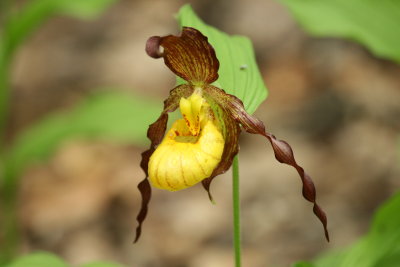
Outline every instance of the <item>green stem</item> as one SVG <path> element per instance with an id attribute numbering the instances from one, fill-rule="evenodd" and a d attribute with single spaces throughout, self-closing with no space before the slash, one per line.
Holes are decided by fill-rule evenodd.
<path id="1" fill-rule="evenodd" d="M 14 0 L 0 0 L 0 71 L 0 195 L 1 197 L 0 208 L 3 215 L 0 224 L 0 240 L 4 241 L 0 243 L 0 266 L 3 266 L 15 255 L 18 243 L 18 239 L 16 207 L 16 184 L 15 182 L 6 170 L 6 147 L 5 136 L 7 119 L 9 114 L 10 80 L 10 66 L 14 55 L 13 51 L 8 50 L 9 46 L 9 37 L 7 33 L 7 29 L 9 21 L 11 18 L 11 10 Z"/>
<path id="2" fill-rule="evenodd" d="M 240 205 L 239 182 L 239 168 L 238 155 L 236 155 L 233 161 L 232 176 L 232 183 L 233 189 L 232 193 L 233 197 L 233 221 L 234 231 L 233 229 L 234 238 L 233 243 L 234 241 L 235 264 L 235 267 L 240 267 L 241 265 L 241 240 L 240 217 Z"/>
<path id="3" fill-rule="evenodd" d="M 5 242 L 0 242 L 0 266 L 2 266 L 14 256 L 18 243 L 18 237 L 16 213 L 16 200 L 17 182 L 9 174 L 6 169 L 6 156 L 5 133 L 6 122 L 8 114 L 9 102 L 9 66 L 4 62 L 5 58 L 0 58 L 0 189 L 1 201 L 0 206 L 3 217 L 0 223 L 0 238 Z M 1 47 L 0 48 L 0 56 L 6 56 Z"/>

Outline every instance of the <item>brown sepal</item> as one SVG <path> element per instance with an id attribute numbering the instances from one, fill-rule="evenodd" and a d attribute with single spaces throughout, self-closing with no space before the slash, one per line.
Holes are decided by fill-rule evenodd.
<path id="1" fill-rule="evenodd" d="M 213 179 L 217 176 L 224 173 L 229 169 L 232 164 L 233 159 L 239 151 L 239 138 L 241 130 L 239 124 L 227 113 L 226 113 L 221 105 L 213 100 L 213 98 L 208 94 L 208 90 L 213 90 L 217 87 L 209 86 L 212 88 L 205 88 L 204 90 L 207 101 L 213 109 L 214 114 L 219 121 L 221 126 L 225 142 L 224 150 L 222 155 L 221 160 L 210 176 L 202 181 L 203 186 L 207 192 L 211 201 L 214 201 L 210 192 L 210 185 Z"/>
<path id="2" fill-rule="evenodd" d="M 147 177 L 141 181 L 138 185 L 138 188 L 141 194 L 142 198 L 142 202 L 140 211 L 138 215 L 137 216 L 137 220 L 139 224 L 137 228 L 136 229 L 136 236 L 134 242 L 135 243 L 137 242 L 141 235 L 141 227 L 143 222 L 147 215 L 148 209 L 148 204 L 151 198 L 151 187 Z"/>
<path id="3" fill-rule="evenodd" d="M 148 180 L 148 166 L 149 160 L 156 148 L 161 142 L 164 136 L 166 130 L 168 119 L 168 113 L 176 110 L 179 106 L 179 102 L 181 97 L 189 97 L 193 92 L 193 88 L 188 85 L 180 85 L 171 90 L 168 98 L 164 102 L 164 109 L 158 119 L 154 123 L 150 125 L 147 132 L 147 136 L 150 140 L 151 144 L 149 149 L 142 153 L 141 167 L 145 173 L 146 177 L 139 183 L 138 188 L 140 192 L 142 197 L 142 201 L 141 208 L 137 217 L 138 225 L 136 229 L 136 236 L 134 242 L 135 244 L 140 237 L 141 233 L 142 224 L 146 217 L 148 209 L 148 205 L 151 197 L 151 188 L 150 184 Z"/>
<path id="4" fill-rule="evenodd" d="M 162 56 L 166 65 L 177 75 L 192 84 L 201 85 L 210 84 L 218 79 L 219 62 L 213 48 L 208 42 L 208 38 L 204 36 L 201 32 L 193 28 L 187 27 L 183 27 L 182 31 L 180 36 L 169 35 L 162 37 L 155 36 L 150 38 L 147 42 L 146 47 L 146 52 L 151 56 L 157 58 Z M 160 50 L 160 45 L 163 49 L 162 53 Z"/>
<path id="5" fill-rule="evenodd" d="M 303 168 L 296 163 L 292 149 L 288 143 L 284 141 L 276 139 L 275 136 L 267 132 L 264 125 L 261 121 L 247 113 L 244 108 L 242 101 L 233 95 L 227 94 L 221 89 L 214 87 L 214 90 L 208 90 L 212 98 L 223 107 L 225 111 L 233 117 L 237 122 L 241 124 L 245 131 L 255 134 L 259 134 L 267 138 L 271 144 L 274 151 L 275 157 L 280 163 L 288 164 L 296 169 L 302 181 L 303 185 L 302 191 L 304 198 L 314 204 L 313 209 L 314 214 L 317 216 L 323 225 L 326 239 L 329 241 L 329 234 L 327 228 L 327 218 L 325 213 L 316 202 L 316 192 L 314 184 L 309 175 L 305 172 Z"/>
<path id="6" fill-rule="evenodd" d="M 303 197 L 314 204 L 313 209 L 314 214 L 317 216 L 323 225 L 324 229 L 325 237 L 329 243 L 329 234 L 327 228 L 327 218 L 325 213 L 322 209 L 316 202 L 316 190 L 313 182 L 309 175 L 305 172 L 303 168 L 296 163 L 294 156 L 293 151 L 290 145 L 285 141 L 276 139 L 275 136 L 267 132 L 263 134 L 269 140 L 273 148 L 275 154 L 275 158 L 280 162 L 290 165 L 296 169 L 302 181 L 303 185 L 302 191 Z"/>

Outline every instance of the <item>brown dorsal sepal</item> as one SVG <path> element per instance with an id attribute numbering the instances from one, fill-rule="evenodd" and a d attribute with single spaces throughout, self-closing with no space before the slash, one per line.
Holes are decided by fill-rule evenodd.
<path id="1" fill-rule="evenodd" d="M 216 56 L 214 49 L 207 40 L 209 39 L 196 29 L 189 27 L 183 27 L 181 34 L 178 36 L 171 35 L 160 37 L 151 37 L 148 41 L 146 47 L 146 52 L 152 57 L 158 58 L 162 56 L 166 65 L 177 75 L 192 84 L 199 85 L 207 85 L 217 80 L 218 76 L 219 62 Z M 161 51 L 160 46 L 164 49 Z"/>

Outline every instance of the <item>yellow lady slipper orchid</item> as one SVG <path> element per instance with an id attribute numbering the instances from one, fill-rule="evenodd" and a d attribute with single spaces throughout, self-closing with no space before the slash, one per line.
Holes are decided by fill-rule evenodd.
<path id="1" fill-rule="evenodd" d="M 188 98 L 180 98 L 180 108 L 183 118 L 176 121 L 171 128 L 166 134 L 163 140 L 151 156 L 149 162 L 149 178 L 152 185 L 158 188 L 173 191 L 180 190 L 192 186 L 206 178 L 210 177 L 213 171 L 220 161 L 223 152 L 224 144 L 224 139 L 218 122 L 215 118 L 214 114 L 211 108 L 202 96 L 200 87 Z"/>
<path id="2" fill-rule="evenodd" d="M 227 171 L 232 164 L 233 159 L 239 150 L 238 140 L 241 128 L 247 132 L 264 136 L 271 144 L 277 160 L 295 168 L 303 183 L 303 195 L 305 199 L 313 203 L 313 211 L 323 225 L 326 238 L 329 240 L 326 214 L 316 202 L 316 193 L 314 185 L 310 177 L 296 161 L 291 147 L 287 142 L 276 139 L 274 135 L 266 131 L 263 123 L 245 111 L 242 101 L 233 95 L 228 94 L 221 89 L 211 85 L 218 77 L 219 62 L 212 46 L 208 43 L 208 39 L 197 30 L 189 27 L 183 27 L 181 35 L 177 36 L 170 35 L 162 37 L 156 36 L 149 38 L 146 44 L 146 53 L 153 58 L 163 58 L 165 63 L 175 74 L 184 79 L 187 83 L 178 86 L 171 90 L 169 96 L 164 102 L 164 109 L 158 119 L 149 126 L 147 135 L 151 141 L 150 149 L 142 153 L 141 166 L 146 175 L 145 179 L 139 183 L 138 187 L 142 197 L 142 206 L 137 218 L 138 224 L 135 241 L 139 239 L 143 222 L 146 217 L 151 196 L 151 189 L 150 182 L 155 187 L 172 191 L 180 190 L 194 185 L 201 182 L 211 200 L 210 187 L 213 178 Z M 167 132 L 168 113 L 175 111 L 179 107 L 183 118 L 174 122 L 172 126 Z"/>

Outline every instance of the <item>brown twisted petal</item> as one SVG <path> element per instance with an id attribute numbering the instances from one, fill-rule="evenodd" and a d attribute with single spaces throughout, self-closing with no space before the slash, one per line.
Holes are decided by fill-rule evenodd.
<path id="1" fill-rule="evenodd" d="M 309 175 L 305 172 L 303 168 L 296 163 L 292 149 L 288 143 L 284 141 L 276 139 L 276 137 L 270 133 L 266 132 L 264 124 L 256 118 L 248 114 L 245 110 L 242 101 L 233 95 L 227 94 L 222 90 L 213 86 L 209 86 L 207 89 L 207 93 L 219 103 L 224 109 L 231 116 L 239 123 L 240 123 L 247 132 L 255 134 L 259 134 L 267 138 L 271 144 L 274 151 L 275 157 L 279 162 L 287 164 L 295 168 L 299 174 L 303 184 L 302 192 L 305 199 L 313 203 L 313 212 L 319 219 L 323 225 L 326 239 L 329 241 L 329 234 L 327 228 L 327 218 L 325 213 L 316 202 L 316 192 L 314 184 Z"/>
<path id="2" fill-rule="evenodd" d="M 142 197 L 142 201 L 141 208 L 137 217 L 138 225 L 136 229 L 136 236 L 134 242 L 137 242 L 141 234 L 142 224 L 146 217 L 148 209 L 148 205 L 151 197 L 151 189 L 150 184 L 148 180 L 148 166 L 149 160 L 156 148 L 161 142 L 164 136 L 166 130 L 168 119 L 168 113 L 176 110 L 179 106 L 179 102 L 182 96 L 186 98 L 190 96 L 193 92 L 193 88 L 188 85 L 180 85 L 171 90 L 168 98 L 164 102 L 164 109 L 161 114 L 159 118 L 152 124 L 148 128 L 147 136 L 150 140 L 151 144 L 149 149 L 142 153 L 141 167 L 145 173 L 146 177 L 139 183 L 138 188 L 140 192 Z"/>
<path id="3" fill-rule="evenodd" d="M 224 112 L 223 108 L 210 97 L 207 93 L 207 89 L 204 89 L 205 97 L 207 101 L 213 109 L 214 114 L 219 121 L 222 128 L 224 138 L 225 142 L 224 150 L 220 162 L 214 170 L 210 177 L 207 178 L 202 181 L 203 186 L 207 192 L 211 201 L 214 201 L 210 192 L 210 185 L 213 179 L 217 176 L 224 173 L 229 169 L 232 164 L 233 159 L 235 155 L 239 152 L 239 138 L 241 129 L 239 125 L 228 113 Z"/>
<path id="4" fill-rule="evenodd" d="M 165 63 L 174 73 L 192 84 L 201 85 L 210 84 L 218 79 L 219 60 L 218 62 L 214 49 L 208 42 L 208 38 L 196 29 L 188 27 L 183 27 L 182 31 L 180 36 L 176 36 L 170 35 L 162 37 L 152 37 L 147 41 L 146 48 L 146 52 L 152 57 L 157 58 L 163 56 Z M 164 49 L 162 53 L 160 50 L 160 46 Z"/>

